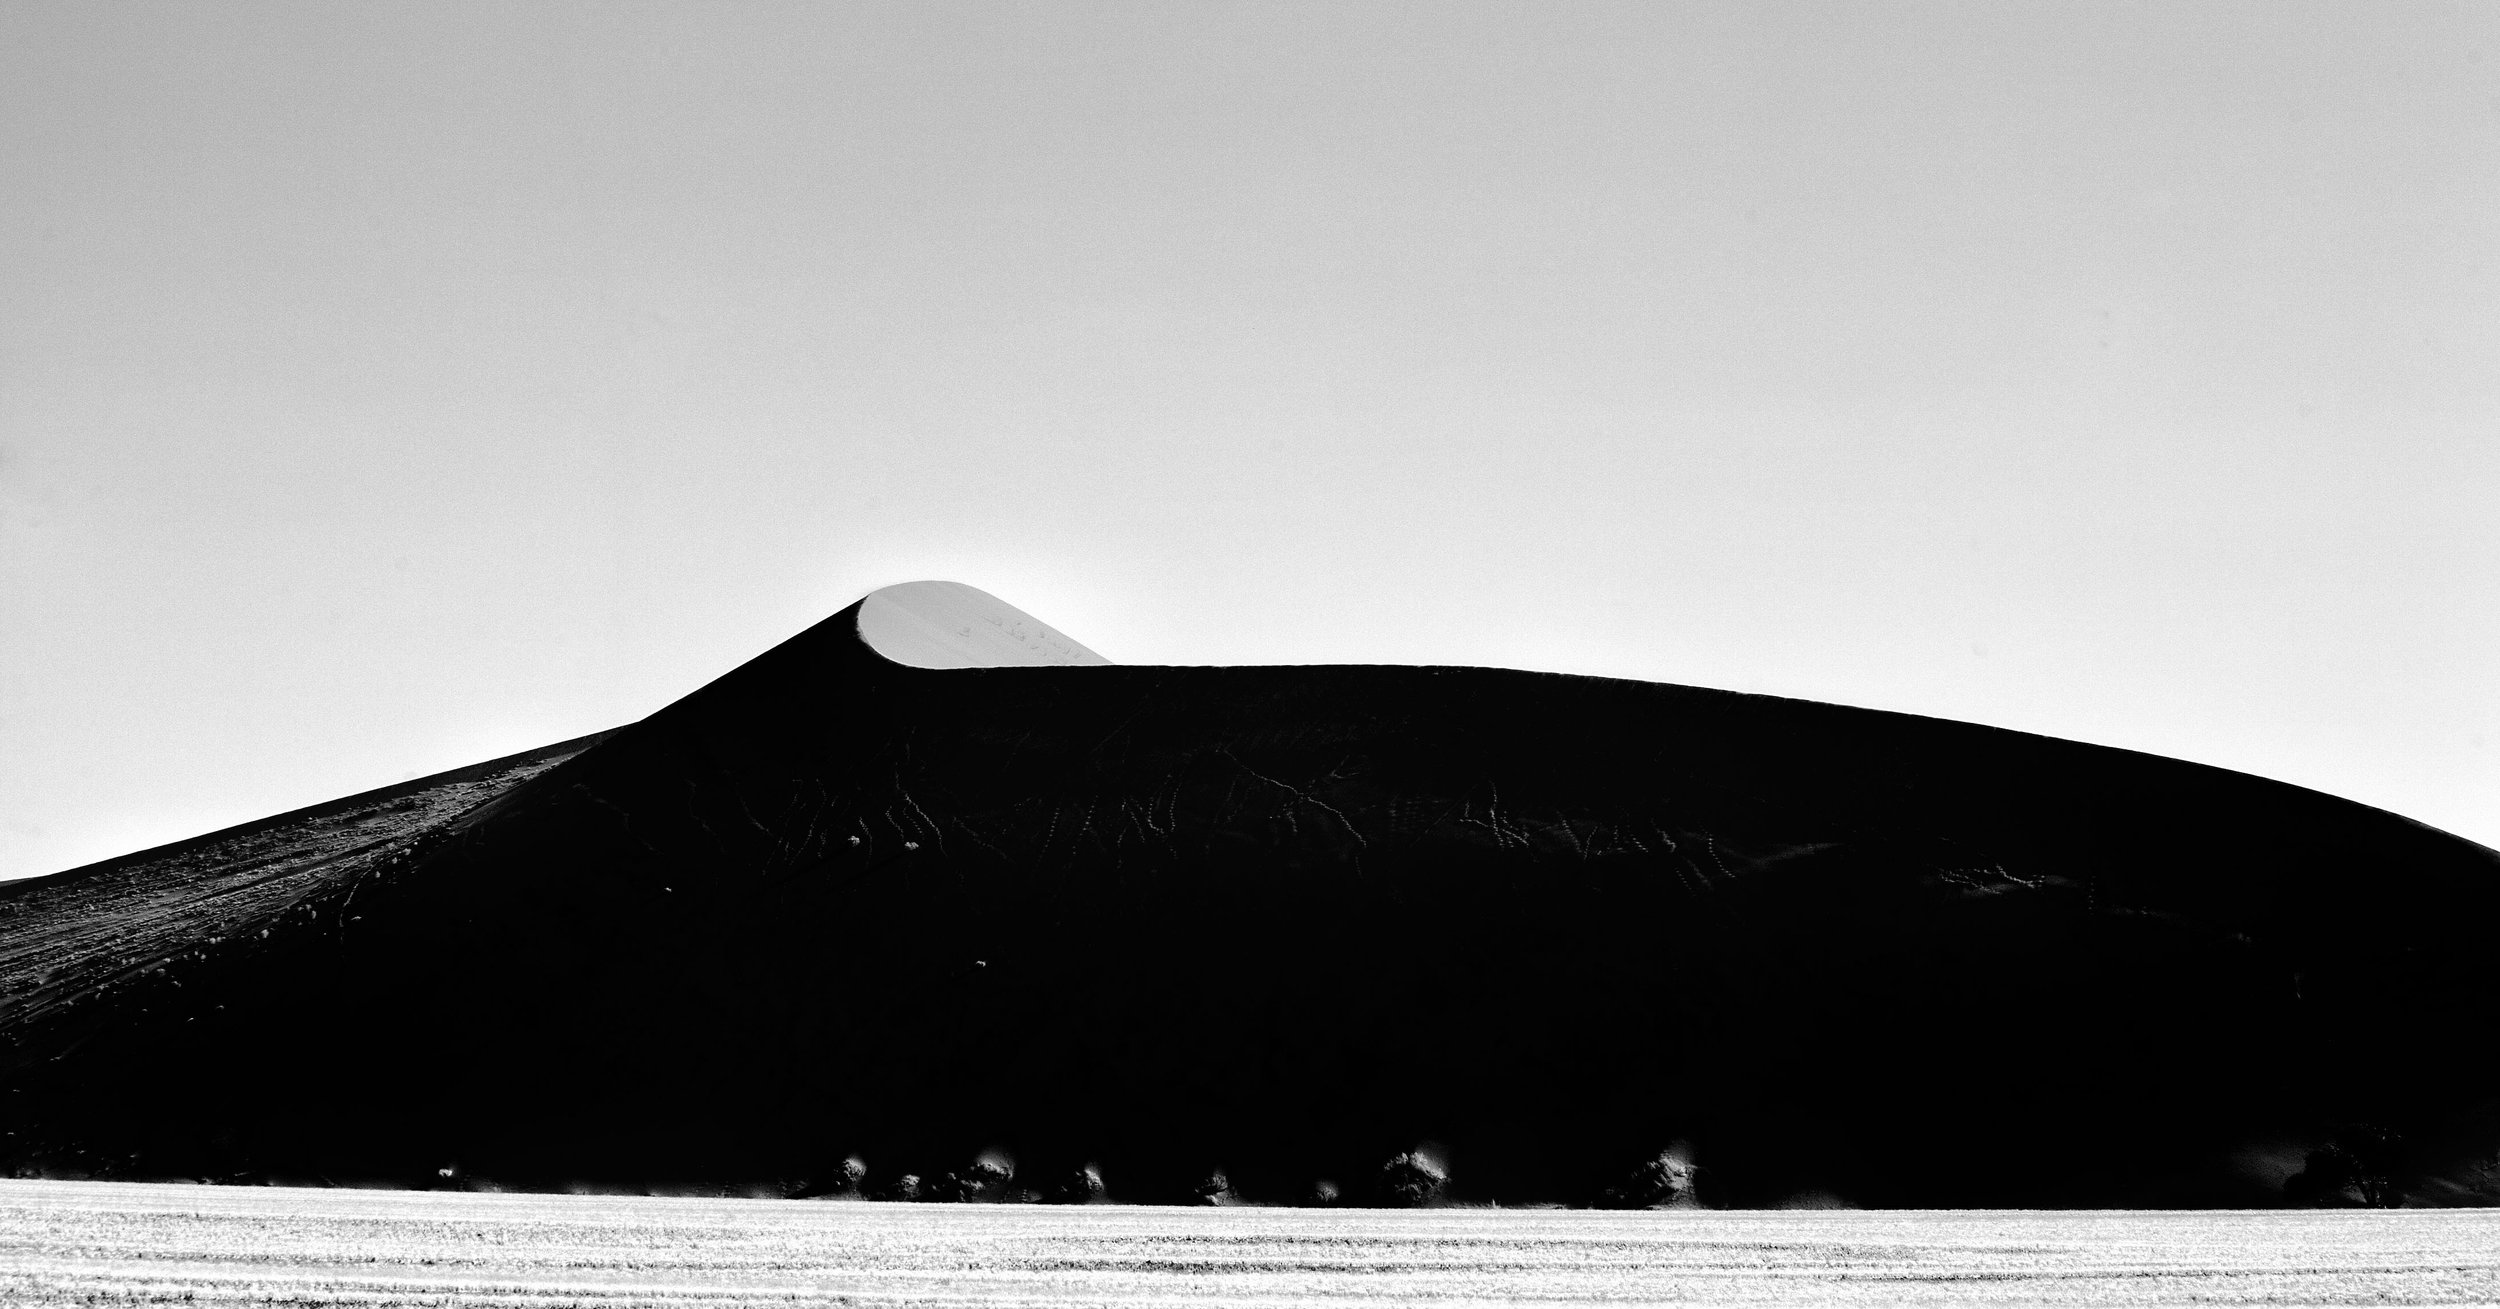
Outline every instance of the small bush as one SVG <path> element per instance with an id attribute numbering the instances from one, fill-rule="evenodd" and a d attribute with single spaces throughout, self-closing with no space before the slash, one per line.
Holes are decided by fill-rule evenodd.
<path id="1" fill-rule="evenodd" d="M 1047 1202 L 1065 1204 L 1087 1204 L 1101 1201 L 1106 1195 L 1105 1183 L 1097 1166 L 1089 1163 L 1066 1174 L 1044 1191 L 1043 1197 Z"/>
<path id="2" fill-rule="evenodd" d="M 965 1168 L 944 1174 L 930 1189 L 929 1198 L 949 1202 L 994 1202 L 1002 1199 L 1013 1176 L 1013 1166 L 999 1155 L 985 1155 Z"/>
<path id="3" fill-rule="evenodd" d="M 2293 1206 L 2395 1208 L 2403 1202 L 2397 1185 L 2402 1168 L 2402 1137 L 2386 1127 L 2363 1123 L 2340 1129 L 2329 1143 L 2307 1153 L 2303 1171 L 2287 1179 L 2283 1188 L 2285 1201 Z"/>
<path id="4" fill-rule="evenodd" d="M 1220 1168 L 1209 1171 L 1193 1188 L 1197 1203 L 1205 1205 L 1221 1205 L 1231 1203 L 1236 1199 L 1228 1175 Z"/>
<path id="5" fill-rule="evenodd" d="M 796 1187 L 791 1193 L 808 1198 L 858 1198 L 864 1195 L 869 1170 L 864 1159 L 857 1155 L 851 1155 L 832 1167 L 824 1170 Z"/>
<path id="6" fill-rule="evenodd" d="M 1440 1200 L 1449 1182 L 1449 1173 L 1439 1161 L 1420 1151 L 1408 1151 L 1392 1158 L 1383 1165 L 1375 1181 L 1375 1189 L 1382 1204 L 1388 1207 L 1425 1207 Z"/>
<path id="7" fill-rule="evenodd" d="M 1600 1197 L 1600 1207 L 1619 1209 L 1663 1209 L 1699 1207 L 1698 1189 L 1699 1167 L 1693 1162 L 1689 1146 L 1679 1143 L 1643 1162 L 1619 1183 L 1607 1189 Z"/>

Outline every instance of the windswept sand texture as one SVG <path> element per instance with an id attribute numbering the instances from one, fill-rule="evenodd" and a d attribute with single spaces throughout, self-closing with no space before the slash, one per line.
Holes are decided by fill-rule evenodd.
<path id="1" fill-rule="evenodd" d="M 906 1206 L 763 1201 L 446 1194 L 0 1182 L 0 1298 L 12 1303 L 352 1304 L 373 1306 L 1074 1305 L 1835 1305 L 1844 1306 L 2467 1305 L 2500 1301 L 2500 1213 L 1636 1213 L 1452 1210 L 1414 1212 Z"/>
<path id="2" fill-rule="evenodd" d="M 2389 814 L 2239 773 L 1970 725 L 1703 689 L 1479 668 L 1163 668 L 1063 661 L 1048 631 L 964 588 L 923 584 L 842 612 L 637 724 L 598 739 L 0 893 L 3 1164 L 40 1176 L 724 1189 L 769 1193 L 1055 1194 L 1090 1164 L 1113 1201 L 1400 1201 L 1630 1203 L 1673 1142 L 1697 1165 L 1686 1200 L 1748 1207 L 1830 1196 L 1870 1206 L 2268 1206 L 2312 1148 L 2368 1124 L 2390 1200 L 2463 1205 L 2500 1200 L 2499 855 Z M 886 602 L 972 657 L 1045 661 L 926 669 L 880 656 L 860 623 Z M 1391 1163 L 1426 1143 L 1441 1182 Z M 1013 1186 L 972 1167 L 985 1152 L 1017 1163 Z"/>

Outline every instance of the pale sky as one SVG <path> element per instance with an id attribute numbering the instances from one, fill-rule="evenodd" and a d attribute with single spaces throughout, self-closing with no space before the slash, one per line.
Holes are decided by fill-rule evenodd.
<path id="1" fill-rule="evenodd" d="M 1963 719 L 2174 755 L 2312 786 L 2500 843 L 2500 4 L 1716 4 L 120 4 L 0 3 L 0 876 L 34 875 L 638 718 L 884 583 L 942 577 L 984 588 L 1119 663 L 1399 662 L 1551 669 L 1751 690 Z"/>

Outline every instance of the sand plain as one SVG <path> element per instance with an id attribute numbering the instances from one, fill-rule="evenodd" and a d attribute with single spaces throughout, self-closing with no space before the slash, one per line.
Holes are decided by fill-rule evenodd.
<path id="1" fill-rule="evenodd" d="M 0 1181 L 0 1303 L 479 1306 L 1328 1304 L 2041 1305 L 2452 1305 L 2500 1303 L 2500 1210 L 2209 1212 L 1334 1210 L 941 1205 Z"/>

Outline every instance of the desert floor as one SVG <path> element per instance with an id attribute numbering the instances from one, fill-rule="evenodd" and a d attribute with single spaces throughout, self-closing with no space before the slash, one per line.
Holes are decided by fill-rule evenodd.
<path id="1" fill-rule="evenodd" d="M 402 1192 L 0 1181 L 0 1302 L 491 1306 L 805 1304 L 925 1305 L 1545 1303 L 1934 1305 L 2419 1305 L 2500 1303 L 2500 1211 L 2185 1213 L 2155 1212 L 1656 1212 L 1076 1208 Z"/>

